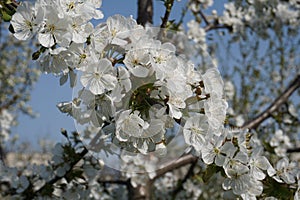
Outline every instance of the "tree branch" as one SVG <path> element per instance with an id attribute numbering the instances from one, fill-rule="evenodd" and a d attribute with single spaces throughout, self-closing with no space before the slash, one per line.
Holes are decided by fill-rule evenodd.
<path id="1" fill-rule="evenodd" d="M 98 183 L 107 184 L 115 184 L 126 185 L 130 184 L 128 180 L 127 181 L 118 179 L 114 180 L 106 180 L 98 179 L 97 181 Z"/>
<path id="2" fill-rule="evenodd" d="M 206 32 L 217 29 L 223 29 L 232 30 L 232 27 L 227 25 L 221 24 L 210 24 L 205 27 L 204 28 L 205 32 Z"/>
<path id="3" fill-rule="evenodd" d="M 195 17 L 197 22 L 200 23 L 201 23 L 201 19 L 202 18 L 205 23 L 206 26 L 204 28 L 205 32 L 207 32 L 211 30 L 219 29 L 223 29 L 232 30 L 232 27 L 224 24 L 219 24 L 218 21 L 214 20 L 215 21 L 209 21 L 207 16 L 205 15 L 201 9 L 199 11 L 200 16 L 202 17 L 200 18 L 197 14 L 199 13 L 193 11 L 192 11 Z"/>
<path id="4" fill-rule="evenodd" d="M 263 121 L 270 117 L 273 112 L 277 110 L 280 106 L 288 100 L 288 99 L 293 93 L 295 91 L 300 87 L 300 73 L 289 85 L 285 90 L 269 107 L 256 117 L 253 119 L 245 123 L 242 127 L 243 128 L 254 129 L 258 127 Z"/>
<path id="5" fill-rule="evenodd" d="M 174 3 L 174 0 L 166 0 L 165 3 L 166 10 L 164 16 L 162 20 L 162 23 L 160 27 L 162 28 L 166 28 L 167 24 L 171 11 L 172 8 Z"/>
<path id="6" fill-rule="evenodd" d="M 32 198 L 36 196 L 40 193 L 47 188 L 47 186 L 55 184 L 56 182 L 63 178 L 72 171 L 74 167 L 88 152 L 89 151 L 85 148 L 82 150 L 83 151 L 79 153 L 77 158 L 70 163 L 70 169 L 66 172 L 64 176 L 60 177 L 61 176 L 56 176 L 52 179 L 44 184 L 44 186 L 43 186 L 32 194 Z"/>
<path id="7" fill-rule="evenodd" d="M 152 179 L 152 181 L 158 178 L 168 172 L 174 170 L 183 166 L 197 161 L 198 159 L 198 157 L 196 157 L 190 154 L 186 154 L 188 155 L 184 155 L 178 159 L 172 161 L 167 164 L 162 168 L 157 170 L 156 172 L 156 176 Z"/>
<path id="8" fill-rule="evenodd" d="M 185 176 L 181 181 L 180 183 L 172 193 L 173 198 L 175 199 L 176 195 L 183 189 L 183 185 L 188 179 L 189 178 L 195 173 L 193 172 L 195 167 L 197 163 L 197 160 L 196 160 L 193 162 L 192 163 L 188 171 Z"/>
<path id="9" fill-rule="evenodd" d="M 206 16 L 202 11 L 200 8 L 199 13 L 200 15 L 206 24 L 206 25 L 210 25 L 211 24 L 208 20 Z"/>
<path id="10" fill-rule="evenodd" d="M 143 25 L 144 27 L 147 22 L 153 24 L 153 1 L 151 0 L 138 0 L 138 12 L 137 23 Z"/>
<path id="11" fill-rule="evenodd" d="M 300 147 L 296 148 L 290 149 L 287 149 L 287 153 L 295 153 L 300 152 Z"/>

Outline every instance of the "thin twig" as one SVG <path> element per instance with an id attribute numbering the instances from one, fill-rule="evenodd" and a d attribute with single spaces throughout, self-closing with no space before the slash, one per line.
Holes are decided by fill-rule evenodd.
<path id="1" fill-rule="evenodd" d="M 263 121 L 270 117 L 272 113 L 278 109 L 282 104 L 286 102 L 291 95 L 300 87 L 300 73 L 289 85 L 285 90 L 269 107 L 256 117 L 253 119 L 245 123 L 242 127 L 243 128 L 254 129 L 258 127 Z"/>
<path id="2" fill-rule="evenodd" d="M 232 27 L 227 25 L 221 24 L 210 24 L 205 27 L 204 28 L 205 32 L 206 32 L 217 29 L 224 29 L 231 30 L 232 28 Z"/>
<path id="3" fill-rule="evenodd" d="M 162 23 L 160 27 L 162 28 L 166 28 L 169 17 L 174 3 L 174 0 L 166 0 L 165 4 L 166 8 L 166 10 L 164 16 L 162 20 Z"/>
<path id="4" fill-rule="evenodd" d="M 118 184 L 125 185 L 129 184 L 129 180 L 128 182 L 129 179 L 125 181 L 126 180 L 115 179 L 117 180 L 108 180 L 98 179 L 97 181 L 98 183 L 107 184 Z"/>
<path id="5" fill-rule="evenodd" d="M 60 180 L 71 172 L 76 164 L 88 153 L 88 150 L 84 147 L 83 151 L 80 153 L 79 154 L 78 158 L 71 162 L 70 164 L 70 168 L 65 174 L 65 176 L 59 177 L 61 176 L 56 176 L 52 179 L 44 184 L 44 186 L 43 186 L 38 190 L 34 192 L 33 197 L 37 195 L 41 192 L 46 188 L 47 188 L 48 185 L 52 185 L 56 183 L 56 182 Z"/>
<path id="6" fill-rule="evenodd" d="M 199 13 L 201 17 L 205 23 L 207 25 L 204 28 L 205 32 L 206 32 L 217 29 L 224 29 L 231 30 L 232 28 L 233 27 L 223 24 L 219 24 L 215 19 L 213 22 L 209 21 L 207 17 L 200 8 Z M 193 13 L 196 18 L 198 17 L 196 12 L 193 12 Z M 199 17 L 198 20 L 200 22 L 201 22 Z"/>
<path id="7" fill-rule="evenodd" d="M 206 25 L 210 25 L 211 24 L 208 20 L 206 16 L 200 8 L 199 13 L 200 15 L 206 24 Z"/>

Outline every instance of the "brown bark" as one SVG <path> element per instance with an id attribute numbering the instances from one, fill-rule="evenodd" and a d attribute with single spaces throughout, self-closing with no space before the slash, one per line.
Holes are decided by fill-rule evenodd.
<path id="1" fill-rule="evenodd" d="M 128 199 L 131 200 L 150 200 L 152 199 L 151 195 L 153 190 L 152 189 L 153 185 L 153 181 L 149 180 L 145 180 L 145 185 L 138 185 L 137 187 L 133 187 L 130 183 L 126 186 L 128 186 Z"/>
<path id="2" fill-rule="evenodd" d="M 137 20 L 138 24 L 145 26 L 146 23 L 150 23 L 153 24 L 153 1 L 151 0 L 138 0 L 138 16 Z"/>
<path id="3" fill-rule="evenodd" d="M 270 117 L 272 113 L 276 111 L 282 104 L 286 102 L 291 95 L 299 88 L 300 88 L 300 75 L 297 75 L 295 79 L 293 80 L 282 94 L 265 110 L 263 112 L 253 119 L 245 123 L 242 127 L 243 128 L 254 129 L 258 127 L 263 121 Z"/>

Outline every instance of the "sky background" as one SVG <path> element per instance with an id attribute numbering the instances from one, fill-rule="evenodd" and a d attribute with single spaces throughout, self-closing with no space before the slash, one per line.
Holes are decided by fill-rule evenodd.
<path id="1" fill-rule="evenodd" d="M 65 114 L 62 113 L 57 109 L 56 104 L 63 101 L 68 101 L 72 100 L 72 89 L 70 88 L 68 83 L 63 86 L 59 86 L 59 78 L 51 74 L 41 74 L 40 78 L 32 91 L 31 99 L 28 103 L 38 115 L 35 119 L 22 114 L 19 115 L 18 126 L 14 127 L 12 131 L 14 135 L 19 135 L 19 140 L 17 144 L 26 143 L 29 145 L 29 149 L 39 150 L 39 140 L 51 140 L 53 143 L 66 141 L 65 139 L 60 133 L 61 128 L 65 129 L 69 132 L 76 131 L 73 119 Z M 104 14 L 104 19 L 97 21 L 95 24 L 106 20 L 106 18 L 115 14 L 119 14 L 129 17 L 131 14 L 136 20 L 137 12 L 137 0 L 103 0 L 101 10 Z M 163 16 L 165 10 L 162 1 L 154 0 L 154 25 L 159 25 L 161 20 L 160 17 Z M 183 0 L 179 2 L 176 0 L 171 14 L 170 19 L 179 19 L 182 7 L 186 4 L 187 0 Z M 220 9 L 225 1 L 219 0 L 216 6 Z M 185 22 L 190 20 L 192 16 L 186 15 Z"/>

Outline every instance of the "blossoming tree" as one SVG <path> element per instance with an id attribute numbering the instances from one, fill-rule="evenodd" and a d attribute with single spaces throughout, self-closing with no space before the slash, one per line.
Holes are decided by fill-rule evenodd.
<path id="1" fill-rule="evenodd" d="M 290 152 L 297 151 L 299 119 L 299 97 L 288 98 L 300 87 L 299 62 L 299 2 L 295 0 L 286 1 L 242 0 L 226 2 L 222 11 L 212 10 L 217 3 L 210 0 L 192 0 L 184 2 L 162 1 L 165 8 L 159 28 L 152 26 L 153 2 L 149 0 L 138 0 L 138 19 L 117 15 L 109 16 L 106 21 L 102 21 L 101 0 L 39 0 L 35 2 L 21 2 L 15 11 L 10 5 L 15 2 L 1 1 L 2 17 L 10 21 L 10 30 L 17 40 L 25 41 L 33 38 L 39 44 L 31 58 L 39 63 L 40 70 L 58 76 L 62 85 L 69 81 L 73 91 L 72 101 L 58 103 L 58 109 L 74 118 L 77 130 L 71 134 L 61 130 L 68 142 L 56 144 L 53 150 L 53 159 L 46 165 L 28 165 L 21 169 L 1 165 L 1 196 L 10 198 L 39 199 L 47 198 L 86 199 L 212 199 L 254 199 L 258 198 L 275 199 L 299 199 L 299 165 Z M 182 4 L 182 14 L 176 19 L 169 19 L 174 3 Z M 193 16 L 184 28 L 186 15 Z"/>
<path id="2" fill-rule="evenodd" d="M 30 98 L 30 91 L 37 78 L 41 71 L 31 66 L 29 66 L 29 62 L 31 58 L 32 50 L 29 45 L 29 42 L 25 43 L 14 39 L 12 35 L 7 34 L 8 24 L 1 20 L 0 21 L 0 49 L 1 53 L 0 66 L 1 66 L 0 73 L 0 77 L 1 81 L 0 88 L 1 93 L 0 96 L 0 160 L 4 157 L 5 152 L 4 147 L 4 143 L 13 138 L 10 137 L 11 127 L 16 123 L 16 119 L 19 111 L 33 117 L 35 114 L 27 103 Z"/>

